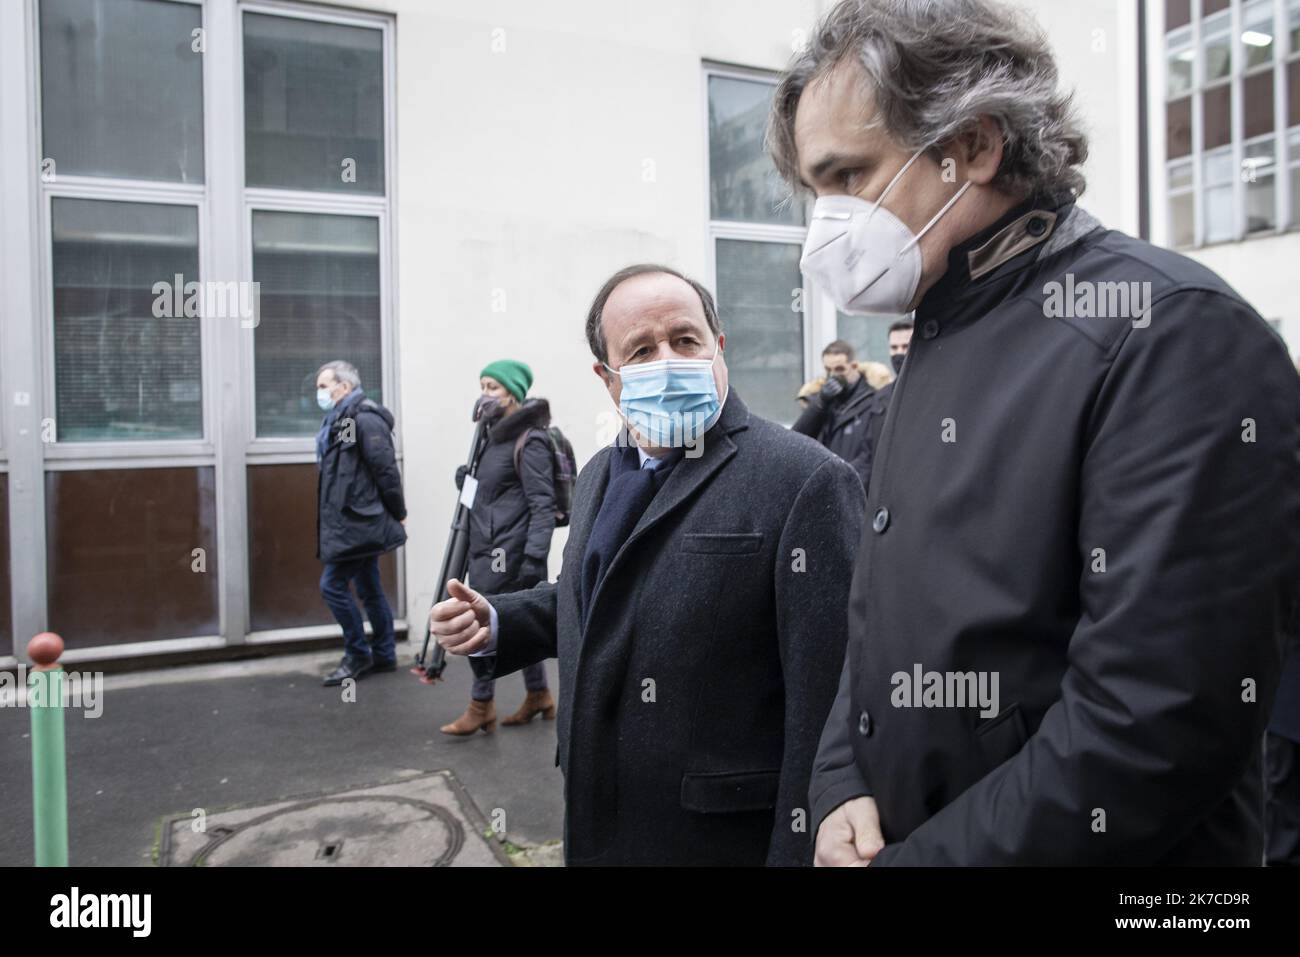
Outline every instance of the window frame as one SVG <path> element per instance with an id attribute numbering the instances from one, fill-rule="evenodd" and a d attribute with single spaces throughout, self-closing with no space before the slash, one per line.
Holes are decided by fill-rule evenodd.
<path id="1" fill-rule="evenodd" d="M 370 216 L 378 218 L 380 286 L 380 346 L 384 403 L 401 423 L 400 394 L 395 345 L 397 318 L 394 292 L 397 280 L 394 250 L 396 231 L 395 107 L 396 81 L 392 18 L 381 14 L 314 6 L 277 0 L 253 0 L 239 4 L 236 15 L 234 60 L 237 74 L 236 100 L 238 111 L 236 142 L 231 145 L 236 158 L 240 201 L 240 255 L 244 279 L 253 282 L 252 223 L 254 211 Z M 311 191 L 247 186 L 245 182 L 245 157 L 244 16 L 248 14 L 270 15 L 381 30 L 382 39 L 384 114 L 384 190 L 381 194 Z M 238 411 L 244 424 L 246 465 L 314 462 L 314 436 L 290 437 L 258 437 L 256 427 L 255 332 L 244 340 L 240 358 L 241 375 L 246 387 L 241 391 L 242 408 Z M 399 464 L 404 458 L 400 427 L 395 433 L 395 448 Z"/>
<path id="2" fill-rule="evenodd" d="M 204 40 L 202 83 L 204 182 L 181 183 L 58 174 L 52 184 L 37 176 L 31 188 L 32 310 L 33 401 L 41 420 L 53 418 L 57 407 L 54 362 L 52 203 L 57 197 L 194 206 L 197 212 L 199 280 L 252 281 L 251 221 L 254 208 L 377 216 L 379 237 L 381 362 L 385 404 L 401 419 L 397 353 L 397 174 L 395 17 L 390 13 L 276 0 L 165 0 L 199 8 Z M 243 17 L 245 12 L 378 29 L 382 32 L 384 155 L 383 194 L 320 193 L 245 188 Z M 198 439 L 146 439 L 39 443 L 34 463 L 24 442 L 12 466 L 19 478 L 38 472 L 41 490 L 48 472 L 77 470 L 210 467 L 215 469 L 219 633 L 70 650 L 63 656 L 70 662 L 285 642 L 341 634 L 337 624 L 313 625 L 255 633 L 250 630 L 249 529 L 246 490 L 250 466 L 315 462 L 312 437 L 255 440 L 254 337 L 216 317 L 200 321 L 200 363 L 203 435 Z M 0 37 L 6 53 L 24 46 L 23 69 L 30 87 L 23 96 L 25 164 L 38 171 L 43 155 L 39 0 L 13 0 L 21 6 L 22 38 Z M 18 580 L 11 600 L 15 632 L 30 625 L 45 628 L 48 590 L 44 584 L 46 514 L 43 507 L 26 516 L 10 515 L 10 541 L 30 541 L 33 570 L 25 581 L 40 599 L 20 605 Z M 407 628 L 404 550 L 397 553 L 397 595 L 391 595 L 396 628 Z M 10 473 L 9 449 L 0 445 L 0 473 Z M 400 427 L 394 441 L 399 467 L 404 460 Z M 222 400 L 233 391 L 237 397 L 233 407 Z M 16 186 L 6 188 L 6 195 L 22 193 Z"/>
<path id="3" fill-rule="evenodd" d="M 780 72 L 705 60 L 702 64 L 701 79 L 702 205 L 705 223 L 705 280 L 710 289 L 717 291 L 717 243 L 721 240 L 730 240 L 803 246 L 808 230 L 807 225 L 802 226 L 713 219 L 711 204 L 711 172 L 709 125 L 709 80 L 714 77 L 765 83 L 775 88 Z M 818 361 L 821 346 L 836 339 L 837 314 L 829 295 L 818 290 L 801 271 L 802 380 L 807 382 Z M 793 423 L 799 412 L 793 394 L 790 398 L 790 414 L 787 426 Z M 811 217 L 812 201 L 805 195 L 791 201 L 804 203 L 807 220 Z"/>

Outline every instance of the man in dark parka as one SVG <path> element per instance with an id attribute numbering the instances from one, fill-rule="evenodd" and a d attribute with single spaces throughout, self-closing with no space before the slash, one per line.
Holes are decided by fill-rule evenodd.
<path id="1" fill-rule="evenodd" d="M 779 169 L 817 194 L 806 266 L 845 306 L 883 313 L 915 310 L 915 335 L 891 400 L 876 458 L 852 592 L 847 662 L 810 786 L 819 863 L 889 865 L 1133 864 L 1258 864 L 1261 860 L 1261 740 L 1278 683 L 1282 650 L 1300 623 L 1300 388 L 1280 338 L 1222 279 L 1190 259 L 1104 228 L 1076 203 L 1086 149 L 1042 38 L 1003 8 L 977 0 L 836 6 L 777 88 L 770 139 Z"/>
<path id="2" fill-rule="evenodd" d="M 653 402 L 687 388 L 708 409 L 722 401 L 712 425 L 689 447 L 662 447 L 626 430 L 581 469 L 574 494 L 574 515 L 559 579 L 525 591 L 486 598 L 453 581 L 450 599 L 433 610 L 431 628 L 450 653 L 469 653 L 477 674 L 505 674 L 546 657 L 557 657 L 561 678 L 557 761 L 566 778 L 565 856 L 573 864 L 798 865 L 812 863 L 806 799 L 809 770 L 842 660 L 851 559 L 863 520 L 862 484 L 849 466 L 808 438 L 754 415 L 728 386 L 718 314 L 708 291 L 665 266 L 636 266 L 608 280 L 590 309 L 587 330 L 596 370 L 628 423 L 633 367 L 660 370 L 648 390 L 643 379 L 635 394 Z"/>
<path id="3" fill-rule="evenodd" d="M 317 402 L 325 413 L 316 441 L 318 465 L 317 556 L 324 564 L 320 585 L 322 596 L 344 632 L 344 655 L 339 665 L 323 682 L 330 687 L 375 671 L 394 671 L 397 662 L 392 610 L 383 592 L 378 565 L 378 556 L 404 545 L 406 510 L 392 436 L 394 421 L 392 412 L 365 396 L 356 367 L 339 359 L 321 367 L 317 375 Z M 366 640 L 361 614 L 348 587 L 353 583 L 372 627 L 371 641 Z"/>

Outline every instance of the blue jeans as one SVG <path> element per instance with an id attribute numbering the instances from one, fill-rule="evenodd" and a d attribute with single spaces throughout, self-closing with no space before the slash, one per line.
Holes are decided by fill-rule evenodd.
<path id="1" fill-rule="evenodd" d="M 326 563 L 320 581 L 321 594 L 344 633 L 345 656 L 357 662 L 393 663 L 396 658 L 394 625 L 391 609 L 382 590 L 377 556 L 344 562 Z M 349 582 L 355 583 L 356 594 L 364 607 L 372 629 L 372 639 L 368 642 L 364 632 L 363 619 L 349 589 Z"/>

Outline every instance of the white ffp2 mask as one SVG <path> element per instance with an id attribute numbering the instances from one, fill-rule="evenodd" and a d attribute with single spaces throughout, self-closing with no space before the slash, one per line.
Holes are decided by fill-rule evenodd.
<path id="1" fill-rule="evenodd" d="M 825 196 L 816 199 L 801 261 L 801 269 L 830 294 L 839 310 L 851 314 L 896 314 L 908 311 L 918 288 L 922 269 L 922 257 L 917 243 L 971 186 L 968 180 L 917 235 L 882 205 L 891 190 L 925 149 L 916 152 L 887 185 L 875 202 L 848 195 Z"/>

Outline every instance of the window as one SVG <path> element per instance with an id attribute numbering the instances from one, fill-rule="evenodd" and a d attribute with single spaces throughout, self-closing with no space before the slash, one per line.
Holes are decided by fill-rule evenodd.
<path id="1" fill-rule="evenodd" d="M 255 334 L 255 365 L 257 429 L 258 436 L 290 436 L 316 433 L 322 416 L 315 402 L 315 377 L 320 365 L 343 354 L 358 368 L 364 388 L 377 401 L 381 401 L 381 362 L 379 232 L 377 218 L 254 210 L 252 222 L 253 277 L 260 284 L 261 318 Z"/>
<path id="2" fill-rule="evenodd" d="M 194 4 L 152 0 L 41 0 L 39 7 L 43 157 L 53 160 L 56 175 L 118 177 L 151 181 L 202 183 L 204 176 L 202 53 L 197 49 L 202 9 Z"/>
<path id="3" fill-rule="evenodd" d="M 1233 241 L 1300 225 L 1292 183 L 1294 176 L 1278 178 L 1278 170 L 1294 171 L 1295 153 L 1277 120 L 1279 89 L 1286 100 L 1282 108 L 1290 127 L 1300 126 L 1300 0 L 1203 0 L 1198 4 L 1167 0 L 1165 40 L 1166 218 L 1168 241 L 1178 248 Z M 1279 33 L 1279 22 L 1289 25 L 1289 32 Z"/>
<path id="4" fill-rule="evenodd" d="M 244 15 L 244 70 L 246 178 L 247 186 L 379 194 L 384 192 L 384 154 L 383 39 L 381 30 L 250 13 Z"/>
<path id="5" fill-rule="evenodd" d="M 346 359 L 358 366 L 366 392 L 381 402 L 390 389 L 391 125 L 393 20 L 383 14 L 254 0 L 29 0 L 34 11 L 35 42 L 0 35 L 0 54 L 30 57 L 34 67 L 39 200 L 42 341 L 28 347 L 41 367 L 41 419 L 49 421 L 50 439 L 43 443 L 45 515 L 0 514 L 0 541 L 6 522 L 46 547 L 28 560 L 45 568 L 47 619 L 75 648 L 174 639 L 184 648 L 243 642 L 252 629 L 335 629 L 316 591 L 314 437 L 322 417 L 315 403 L 314 373 L 328 359 Z M 400 560 L 390 554 L 382 567 L 394 606 L 404 605 L 395 583 Z M 0 562 L 0 599 L 8 612 L 10 565 Z M 0 616 L 0 645 L 12 628 Z M 1 493 L 8 464 L 0 460 Z"/>
<path id="6" fill-rule="evenodd" d="M 61 441 L 202 438 L 202 423 L 199 319 L 172 308 L 175 298 L 169 289 L 165 296 L 167 310 L 156 309 L 155 283 L 164 282 L 181 290 L 198 276 L 198 218 L 195 206 L 113 202 L 103 200 L 54 197 L 51 210 L 56 437 Z"/>
<path id="7" fill-rule="evenodd" d="M 756 73 L 708 68 L 706 74 L 709 163 L 709 226 L 711 253 L 719 313 L 727 338 L 727 362 L 731 382 L 754 413 L 781 422 L 792 422 L 798 411 L 795 396 L 806 375 L 807 335 L 804 282 L 799 266 L 806 227 L 807 203 L 790 197 L 762 144 L 775 81 Z"/>
<path id="8" fill-rule="evenodd" d="M 357 366 L 365 392 L 377 401 L 384 400 L 382 235 L 386 220 L 383 33 L 380 29 L 247 12 L 243 16 L 245 167 L 251 223 L 253 280 L 260 284 L 261 316 L 254 335 L 255 435 L 258 439 L 308 438 L 318 430 L 322 414 L 315 404 L 315 375 L 322 363 L 341 358 Z"/>

